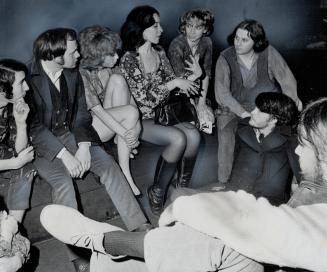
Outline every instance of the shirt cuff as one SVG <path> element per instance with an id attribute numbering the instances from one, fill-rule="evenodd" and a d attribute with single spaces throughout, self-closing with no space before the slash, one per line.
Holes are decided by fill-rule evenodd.
<path id="1" fill-rule="evenodd" d="M 61 149 L 59 153 L 58 153 L 56 157 L 59 159 L 61 159 L 63 155 L 63 153 L 67 150 L 65 147 Z"/>
<path id="2" fill-rule="evenodd" d="M 78 145 L 79 146 L 82 144 L 87 144 L 89 148 L 91 146 L 91 142 L 79 142 Z"/>

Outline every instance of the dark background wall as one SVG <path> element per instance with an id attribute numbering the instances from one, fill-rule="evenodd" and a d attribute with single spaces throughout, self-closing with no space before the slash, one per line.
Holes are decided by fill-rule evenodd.
<path id="1" fill-rule="evenodd" d="M 312 89 L 311 93 L 320 92 L 320 85 L 312 87 L 310 82 L 317 82 L 327 75 L 321 75 L 317 80 L 317 67 L 326 67 L 325 51 L 314 53 L 304 50 L 307 44 L 320 39 L 319 34 L 323 33 L 324 28 L 327 24 L 322 21 L 326 9 L 320 8 L 324 0 L 0 0 L 0 58 L 7 57 L 14 58 L 26 62 L 31 58 L 33 40 L 42 32 L 49 28 L 58 27 L 72 27 L 78 31 L 87 26 L 94 24 L 106 25 L 115 31 L 119 30 L 129 11 L 137 5 L 148 4 L 157 8 L 161 14 L 161 19 L 164 32 L 162 39 L 162 44 L 167 47 L 172 38 L 178 34 L 177 30 L 179 16 L 189 9 L 199 7 L 210 9 L 215 15 L 215 30 L 212 36 L 214 44 L 214 63 L 221 50 L 227 46 L 226 37 L 240 21 L 246 18 L 254 18 L 262 23 L 270 41 L 285 57 L 299 81 L 299 92 L 306 93 L 306 89 Z M 308 82 L 300 82 L 304 77 Z"/>
<path id="2" fill-rule="evenodd" d="M 41 32 L 49 28 L 61 26 L 72 27 L 78 30 L 93 24 L 100 24 L 108 26 L 115 31 L 119 31 L 120 27 L 129 11 L 137 5 L 146 4 L 152 5 L 160 11 L 162 23 L 164 29 L 163 44 L 167 45 L 173 36 L 177 36 L 178 17 L 187 10 L 197 7 L 209 8 L 216 15 L 215 30 L 212 36 L 216 46 L 221 49 L 226 46 L 226 37 L 232 30 L 236 24 L 245 18 L 254 18 L 260 21 L 264 26 L 271 42 L 280 49 L 294 47 L 293 41 L 300 38 L 304 31 L 310 31 L 311 18 L 310 13 L 319 6 L 320 1 L 314 0 L 163 0 L 86 0 L 0 0 L 0 57 L 14 57 L 25 62 L 31 57 L 32 42 Z"/>

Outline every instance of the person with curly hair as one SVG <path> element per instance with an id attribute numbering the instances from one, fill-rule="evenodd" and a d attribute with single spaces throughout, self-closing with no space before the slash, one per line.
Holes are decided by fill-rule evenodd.
<path id="1" fill-rule="evenodd" d="M 123 76 L 113 70 L 118 58 L 117 50 L 119 50 L 121 43 L 119 35 L 105 27 L 97 25 L 94 25 L 83 29 L 79 34 L 79 40 L 81 53 L 80 70 L 83 79 L 86 96 L 87 106 L 92 115 L 93 119 L 92 125 L 98 134 L 102 142 L 106 142 L 117 134 L 118 161 L 121 168 L 135 195 L 141 194 L 132 177 L 129 161 L 130 156 L 134 156 L 133 152 L 139 143 L 138 138 L 141 129 L 138 110 L 134 104 L 127 84 Z"/>
<path id="2" fill-rule="evenodd" d="M 211 79 L 212 57 L 212 41 L 209 36 L 212 34 L 214 27 L 214 15 L 209 10 L 201 9 L 193 9 L 188 11 L 180 18 L 179 31 L 181 34 L 176 37 L 170 44 L 168 52 L 168 57 L 176 75 L 180 77 L 187 78 L 194 81 L 195 79 L 200 85 L 201 93 L 195 98 L 196 102 L 196 107 L 200 124 L 200 129 L 210 132 L 212 131 L 212 125 L 214 121 L 214 117 L 212 109 L 207 105 L 206 101 L 210 77 Z"/>
<path id="3" fill-rule="evenodd" d="M 32 163 L 34 156 L 34 149 L 29 143 L 27 127 L 27 120 L 30 110 L 29 106 L 25 102 L 24 98 L 29 89 L 25 77 L 27 73 L 27 68 L 24 64 L 13 59 L 2 59 L 0 62 L 0 173 L 0 177 L 8 180 L 9 184 L 8 188 L 7 205 L 9 209 L 9 213 L 21 224 L 25 212 L 29 207 L 29 200 L 32 188 L 32 184 L 36 171 Z"/>

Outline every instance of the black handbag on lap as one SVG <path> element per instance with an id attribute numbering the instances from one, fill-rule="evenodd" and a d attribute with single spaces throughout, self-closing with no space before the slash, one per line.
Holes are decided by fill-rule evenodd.
<path id="1" fill-rule="evenodd" d="M 179 123 L 186 122 L 194 122 L 196 125 L 198 120 L 196 110 L 192 103 L 191 104 L 190 99 L 186 94 L 173 91 L 170 94 L 167 99 L 160 103 L 155 109 L 154 123 L 166 126 L 171 126 Z"/>

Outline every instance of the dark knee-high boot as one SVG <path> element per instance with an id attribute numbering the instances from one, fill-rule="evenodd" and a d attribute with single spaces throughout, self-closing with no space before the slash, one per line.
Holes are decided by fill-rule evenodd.
<path id="1" fill-rule="evenodd" d="M 160 215 L 163 209 L 166 197 L 167 190 L 170 182 L 175 172 L 177 163 L 170 163 L 165 160 L 161 155 L 157 163 L 154 179 L 154 183 L 147 190 L 151 211 L 156 215 Z"/>
<path id="2" fill-rule="evenodd" d="M 189 187 L 194 167 L 196 161 L 196 157 L 192 158 L 187 158 L 183 157 L 181 161 L 179 163 L 177 167 L 178 171 L 178 175 L 177 179 L 175 183 L 175 187 L 178 188 Z"/>

